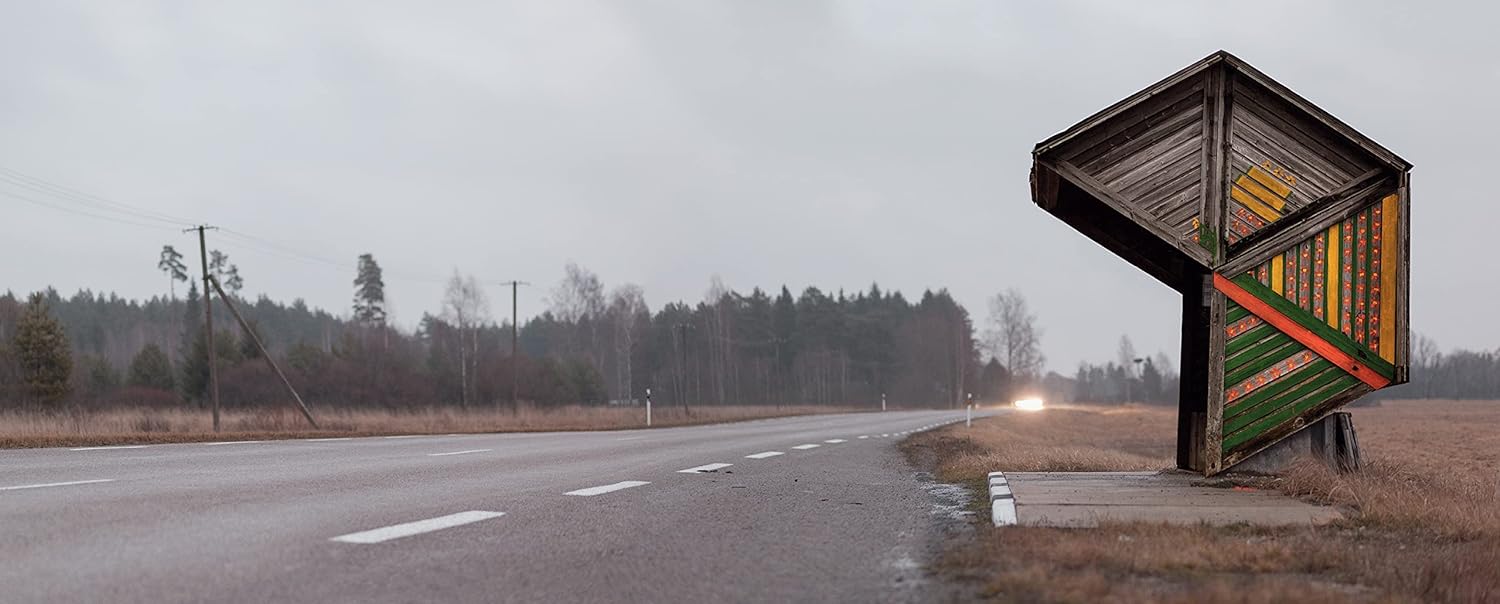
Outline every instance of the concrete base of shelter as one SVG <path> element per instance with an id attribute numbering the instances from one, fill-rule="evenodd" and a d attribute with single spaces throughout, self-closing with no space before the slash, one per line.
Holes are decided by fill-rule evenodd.
<path id="1" fill-rule="evenodd" d="M 1336 508 L 1314 505 L 1269 491 L 1209 487 L 1201 475 L 1183 472 L 1005 472 L 1005 477 L 1014 496 L 1016 522 L 1022 526 L 1074 527 L 1094 527 L 1103 522 L 1142 522 L 1184 524 L 1291 526 L 1321 525 L 1341 519 L 1342 515 Z"/>

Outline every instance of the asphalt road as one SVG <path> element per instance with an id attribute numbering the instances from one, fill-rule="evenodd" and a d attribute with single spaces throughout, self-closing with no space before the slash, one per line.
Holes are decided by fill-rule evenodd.
<path id="1" fill-rule="evenodd" d="M 906 433 L 964 419 L 961 410 L 811 416 L 696 427 L 602 432 L 432 436 L 0 451 L 0 602 L 277 602 L 513 601 L 518 602 L 859 602 L 947 600 L 955 593 L 921 572 L 952 519 L 935 487 L 923 483 L 894 446 Z M 695 472 L 682 472 L 711 464 L 732 464 Z"/>

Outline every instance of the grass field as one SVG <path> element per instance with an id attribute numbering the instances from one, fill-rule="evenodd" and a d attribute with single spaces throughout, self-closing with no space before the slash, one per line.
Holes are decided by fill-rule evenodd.
<path id="1" fill-rule="evenodd" d="M 408 411 L 322 411 L 315 415 L 321 429 L 313 430 L 298 412 L 282 409 L 252 412 L 236 411 L 221 414 L 221 432 L 213 433 L 210 413 L 204 410 L 144 409 L 48 413 L 0 413 L 0 448 L 71 446 L 350 436 L 624 429 L 645 427 L 643 408 L 570 406 L 550 408 L 523 407 L 517 410 L 464 410 L 448 407 L 425 408 Z M 701 406 L 685 411 L 680 407 L 654 407 L 653 427 L 667 427 L 854 410 L 819 406 Z"/>
<path id="2" fill-rule="evenodd" d="M 985 595 L 1006 601 L 1331 602 L 1355 601 L 1500 602 L 1500 402 L 1403 401 L 1353 410 L 1367 468 L 1356 474 L 1339 475 L 1313 463 L 1302 463 L 1282 478 L 1264 480 L 1260 485 L 1347 509 L 1350 519 L 1329 527 L 1284 529 L 1116 524 L 1084 530 L 1017 527 L 998 529 L 976 522 L 975 537 L 951 544 L 935 571 L 977 585 Z M 903 447 L 915 462 L 933 468 L 940 479 L 982 488 L 987 471 L 1160 469 L 1172 466 L 1175 411 L 1158 407 L 1056 409 L 981 420 L 971 430 L 956 426 L 912 437 Z"/>

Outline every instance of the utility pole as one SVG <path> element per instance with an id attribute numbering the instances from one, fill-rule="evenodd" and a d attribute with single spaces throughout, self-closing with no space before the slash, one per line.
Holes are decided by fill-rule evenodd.
<path id="1" fill-rule="evenodd" d="M 510 402 L 513 409 L 518 409 L 518 369 L 519 365 L 518 348 L 518 295 L 517 290 L 519 285 L 532 285 L 527 282 L 515 280 L 504 282 L 500 285 L 510 285 L 512 289 L 512 346 L 510 363 L 511 367 L 512 384 Z"/>
<path id="2" fill-rule="evenodd" d="M 208 268 L 207 260 L 205 230 L 217 230 L 217 227 L 200 225 L 189 229 L 184 229 L 184 233 L 196 230 L 199 238 L 204 297 L 205 327 L 212 407 L 212 424 L 214 433 L 220 432 L 220 410 L 219 391 L 216 372 L 216 351 L 214 343 L 214 330 L 212 320 L 212 307 L 213 289 Z"/>
<path id="3" fill-rule="evenodd" d="M 688 398 L 686 393 L 688 386 L 687 372 L 688 364 L 688 343 L 687 330 L 693 328 L 693 325 L 686 323 L 679 323 L 674 326 L 676 330 L 680 335 L 680 359 L 682 370 L 682 404 L 685 413 L 690 413 L 687 401 Z"/>
<path id="4" fill-rule="evenodd" d="M 1132 381 L 1134 378 L 1134 368 L 1137 367 L 1147 359 L 1144 358 L 1134 358 L 1132 361 L 1133 365 L 1126 367 L 1125 392 L 1125 403 L 1127 404 L 1131 402 L 1131 391 Z"/>

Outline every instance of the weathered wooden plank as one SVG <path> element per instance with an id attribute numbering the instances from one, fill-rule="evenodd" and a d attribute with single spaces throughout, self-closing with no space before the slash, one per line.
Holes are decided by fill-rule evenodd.
<path id="1" fill-rule="evenodd" d="M 1219 65 L 1207 70 L 1205 77 L 1205 104 L 1203 130 L 1206 139 L 1204 159 L 1206 163 L 1203 175 L 1204 188 L 1200 212 L 1203 228 L 1212 238 L 1211 245 L 1207 245 L 1216 264 L 1225 257 L 1225 198 L 1229 184 L 1229 168 L 1227 155 L 1231 146 L 1231 127 L 1229 118 L 1235 101 L 1233 95 L 1232 72 Z"/>
<path id="2" fill-rule="evenodd" d="M 1223 467 L 1223 453 L 1222 449 L 1224 414 L 1226 399 L 1224 373 L 1216 368 L 1223 367 L 1226 333 L 1222 328 L 1227 300 L 1224 294 L 1213 287 L 1211 278 L 1205 277 L 1204 286 L 1209 292 L 1209 323 L 1212 327 L 1209 331 L 1208 366 L 1215 369 L 1208 371 L 1206 423 L 1204 437 L 1205 451 L 1203 451 L 1205 465 L 1211 472 L 1219 472 Z"/>
<path id="3" fill-rule="evenodd" d="M 1151 99 L 1162 96 L 1165 92 L 1182 83 L 1193 79 L 1205 68 L 1223 61 L 1227 53 L 1220 53 L 1211 55 L 1104 109 L 1076 124 L 1072 127 L 1041 142 L 1035 147 L 1033 153 L 1037 156 L 1046 155 L 1101 125 Z"/>
<path id="4" fill-rule="evenodd" d="M 1206 266 L 1209 260 L 1205 250 L 1196 246 L 1186 244 L 1175 234 L 1168 231 L 1157 221 L 1149 219 L 1133 206 L 1119 199 L 1090 176 L 1079 171 L 1071 165 L 1063 161 L 1055 164 L 1039 158 L 1037 161 L 1055 172 L 1096 199 L 1127 217 L 1133 222 L 1157 235 L 1163 241 L 1183 252 L 1188 257 L 1200 264 Z"/>
<path id="5" fill-rule="evenodd" d="M 1097 174 L 1104 169 L 1141 153 L 1151 146 L 1155 146 L 1170 137 L 1193 133 L 1191 127 L 1201 120 L 1202 102 L 1198 92 L 1185 96 L 1160 112 L 1144 119 L 1111 138 L 1089 147 L 1079 147 L 1075 152 L 1071 146 L 1068 153 L 1059 154 L 1060 158 L 1078 165 L 1080 169 L 1092 174 Z"/>
<path id="6" fill-rule="evenodd" d="M 1356 174 L 1374 166 L 1379 162 L 1348 141 L 1333 134 L 1326 128 L 1289 108 L 1285 103 L 1251 83 L 1236 87 L 1236 91 L 1244 100 L 1244 105 L 1252 110 L 1248 113 L 1258 121 L 1274 129 L 1276 138 L 1302 148 L 1302 159 L 1335 169 L 1345 174 Z"/>
<path id="7" fill-rule="evenodd" d="M 1281 98 L 1288 104 L 1302 113 L 1311 117 L 1338 135 L 1347 139 L 1369 154 L 1400 171 L 1406 171 L 1412 168 L 1411 164 L 1343 122 L 1305 99 L 1295 92 L 1269 77 L 1262 72 L 1231 54 L 1223 53 L 1222 60 L 1231 66 L 1248 80 L 1254 82 L 1267 91 Z"/>

